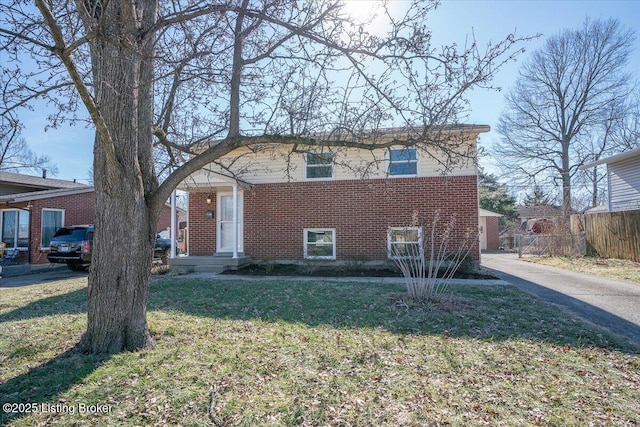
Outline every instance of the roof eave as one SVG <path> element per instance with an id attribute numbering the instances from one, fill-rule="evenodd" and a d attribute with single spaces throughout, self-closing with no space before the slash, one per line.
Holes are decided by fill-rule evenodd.
<path id="1" fill-rule="evenodd" d="M 640 155 L 640 147 L 638 147 L 633 149 L 610 157 L 602 159 L 580 166 L 578 169 L 581 170 L 589 169 L 598 165 L 605 164 L 613 163 L 624 160 Z"/>
<path id="2" fill-rule="evenodd" d="M 86 193 L 94 191 L 94 187 L 88 186 L 84 188 L 59 189 L 36 191 L 27 193 L 15 194 L 0 197 L 0 203 L 10 204 L 11 203 L 19 203 L 52 198 Z"/>

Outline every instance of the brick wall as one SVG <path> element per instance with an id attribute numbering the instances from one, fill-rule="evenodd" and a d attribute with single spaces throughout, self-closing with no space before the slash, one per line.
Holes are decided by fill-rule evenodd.
<path id="1" fill-rule="evenodd" d="M 428 177 L 418 178 L 285 183 L 255 185 L 252 190 L 244 191 L 244 252 L 256 259 L 278 259 L 299 260 L 303 258 L 304 243 L 303 228 L 336 228 L 336 260 L 354 259 L 387 260 L 387 231 L 389 227 L 404 227 L 412 225 L 416 216 L 422 223 L 430 223 L 436 210 L 440 210 L 444 222 L 454 213 L 458 215 L 460 232 L 456 237 L 458 242 L 462 240 L 462 233 L 467 230 L 478 231 L 477 182 L 476 176 L 459 176 L 455 177 Z M 215 250 L 215 220 L 206 219 L 205 210 L 215 210 L 215 200 L 210 206 L 205 203 L 207 193 L 192 193 L 189 197 L 190 255 L 211 255 Z M 479 259 L 479 252 L 477 243 L 471 255 Z"/>
<path id="2" fill-rule="evenodd" d="M 164 205 L 160 215 L 157 227 L 157 231 L 160 232 L 168 229 L 171 225 L 171 206 Z M 176 227 L 180 226 L 179 225 L 179 219 L 180 215 L 178 211 L 176 213 Z"/>
<path id="3" fill-rule="evenodd" d="M 188 238 L 188 249 L 189 255 L 196 256 L 212 256 L 216 249 L 216 222 L 215 218 L 208 218 L 205 213 L 210 210 L 215 212 L 216 208 L 215 203 L 215 192 L 202 193 L 194 192 L 190 192 L 188 197 L 189 215 Z M 206 200 L 208 196 L 213 196 L 212 204 L 207 204 Z"/>

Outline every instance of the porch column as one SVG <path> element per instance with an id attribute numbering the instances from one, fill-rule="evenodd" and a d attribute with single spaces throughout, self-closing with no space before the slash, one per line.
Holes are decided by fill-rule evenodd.
<path id="1" fill-rule="evenodd" d="M 176 252 L 175 242 L 176 238 L 176 192 L 175 188 L 171 195 L 171 202 L 170 200 L 171 208 L 171 214 L 170 237 L 170 257 L 172 260 L 175 256 Z"/>
<path id="2" fill-rule="evenodd" d="M 233 244 L 233 259 L 238 258 L 238 188 L 237 184 L 233 184 Z"/>

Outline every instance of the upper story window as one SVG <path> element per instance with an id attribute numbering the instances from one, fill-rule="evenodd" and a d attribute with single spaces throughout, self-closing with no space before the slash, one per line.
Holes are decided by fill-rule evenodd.
<path id="1" fill-rule="evenodd" d="M 418 171 L 417 152 L 416 148 L 404 147 L 400 148 L 391 148 L 389 151 L 389 176 L 414 176 L 418 175 Z"/>
<path id="2" fill-rule="evenodd" d="M 310 180 L 319 180 L 334 179 L 334 157 L 333 153 L 307 153 L 305 156 L 305 179 Z"/>

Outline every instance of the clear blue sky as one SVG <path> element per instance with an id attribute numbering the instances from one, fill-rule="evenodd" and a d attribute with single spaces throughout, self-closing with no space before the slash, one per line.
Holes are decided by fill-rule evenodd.
<path id="1" fill-rule="evenodd" d="M 629 69 L 640 81 L 640 0 L 612 0 L 608 1 L 584 0 L 565 0 L 561 1 L 549 0 L 443 0 L 442 5 L 429 20 L 428 24 L 435 36 L 444 40 L 450 39 L 463 41 L 464 34 L 469 34 L 471 27 L 480 45 L 503 38 L 510 32 L 515 31 L 520 35 L 534 35 L 541 32 L 542 37 L 526 44 L 526 52 L 520 56 L 519 60 L 502 69 L 495 80 L 495 84 L 503 88 L 503 92 L 476 91 L 471 98 L 471 111 L 468 122 L 478 124 L 486 124 L 494 128 L 504 106 L 504 93 L 516 82 L 520 65 L 533 51 L 543 46 L 547 36 L 552 36 L 565 29 L 576 29 L 581 27 L 586 17 L 593 18 L 617 18 L 626 29 L 636 30 L 636 38 L 632 55 L 629 62 Z M 480 135 L 481 145 L 487 147 L 500 136 L 495 132 Z M 486 157 L 479 162 L 490 172 L 494 172 L 491 159 Z"/>
<path id="2" fill-rule="evenodd" d="M 629 68 L 640 80 L 640 0 L 579 1 L 529 0 L 444 0 L 440 8 L 428 17 L 427 26 L 433 31 L 435 43 L 464 42 L 466 35 L 473 31 L 480 45 L 499 40 L 515 30 L 519 35 L 531 35 L 542 33 L 543 37 L 526 45 L 527 52 L 521 56 L 519 62 L 508 65 L 500 72 L 495 83 L 506 90 L 516 82 L 518 68 L 523 59 L 544 43 L 545 36 L 553 35 L 564 29 L 581 27 L 586 17 L 597 18 L 616 18 L 627 28 L 636 29 L 637 37 Z M 45 131 L 47 113 L 40 110 L 21 118 L 28 127 L 22 134 L 35 152 L 48 155 L 59 168 L 58 179 L 77 179 L 82 182 L 86 182 L 92 161 L 93 131 L 80 124 L 71 127 L 66 125 L 56 130 Z M 467 122 L 494 126 L 503 108 L 503 93 L 483 91 L 478 91 L 471 96 L 471 112 Z M 494 131 L 481 135 L 481 144 L 487 146 L 499 137 Z M 491 159 L 483 159 L 481 163 L 491 172 Z"/>

